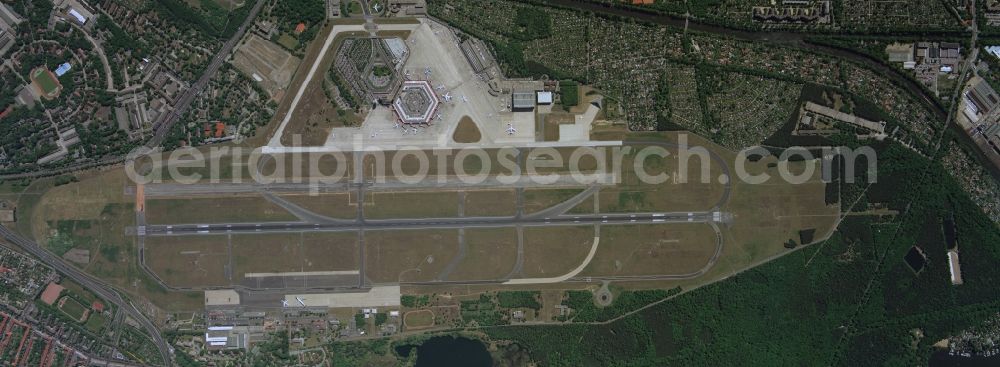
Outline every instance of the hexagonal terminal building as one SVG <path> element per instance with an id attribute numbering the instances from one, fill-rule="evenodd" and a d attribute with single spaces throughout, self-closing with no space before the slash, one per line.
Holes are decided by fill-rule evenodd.
<path id="1" fill-rule="evenodd" d="M 433 119 L 439 104 L 438 98 L 430 84 L 426 81 L 405 81 L 400 91 L 393 104 L 393 109 L 399 121 L 405 124 L 430 124 Z"/>

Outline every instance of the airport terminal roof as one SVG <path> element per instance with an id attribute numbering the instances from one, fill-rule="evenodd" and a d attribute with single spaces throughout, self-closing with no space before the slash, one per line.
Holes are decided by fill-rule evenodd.
<path id="1" fill-rule="evenodd" d="M 439 103 L 438 99 L 431 86 L 427 81 L 405 81 L 393 105 L 397 115 L 402 122 L 409 124 L 430 123 L 437 108 Z"/>
<path id="2" fill-rule="evenodd" d="M 304 307 L 351 308 L 374 307 L 391 307 L 400 305 L 400 287 L 398 286 L 377 286 L 372 288 L 367 292 L 333 293 L 309 294 L 290 294 L 285 296 L 285 300 L 289 307 Z"/>

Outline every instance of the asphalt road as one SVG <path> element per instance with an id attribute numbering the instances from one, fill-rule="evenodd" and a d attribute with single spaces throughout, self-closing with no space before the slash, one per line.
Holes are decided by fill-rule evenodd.
<path id="1" fill-rule="evenodd" d="M 66 263 L 59 257 L 43 248 L 33 241 L 18 234 L 4 226 L 0 226 L 0 235 L 9 242 L 15 244 L 65 276 L 75 281 L 105 300 L 114 304 L 142 326 L 150 336 L 156 345 L 164 364 L 168 366 L 172 365 L 171 361 L 172 349 L 162 337 L 158 328 L 147 318 L 130 302 L 125 299 L 110 285 Z"/>

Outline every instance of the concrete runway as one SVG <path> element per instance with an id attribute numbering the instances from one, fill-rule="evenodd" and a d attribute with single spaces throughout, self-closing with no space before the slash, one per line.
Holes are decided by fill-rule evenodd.
<path id="1" fill-rule="evenodd" d="M 216 235 L 258 233 L 312 232 L 337 232 L 350 231 L 443 229 L 523 227 L 576 226 L 592 224 L 607 225 L 628 225 L 674 223 L 706 223 L 722 221 L 722 212 L 674 212 L 669 213 L 599 214 L 569 215 L 560 215 L 552 217 L 475 217 L 379 220 L 341 221 L 330 223 L 284 222 L 205 224 L 145 225 L 145 236 Z"/>
<path id="2" fill-rule="evenodd" d="M 626 280 L 631 281 L 652 280 L 689 279 L 700 276 L 712 268 L 720 255 L 724 240 L 717 224 L 730 221 L 730 215 L 719 211 L 730 199 L 732 188 L 731 179 L 723 182 L 724 192 L 709 210 L 697 212 L 617 213 L 566 215 L 568 211 L 595 195 L 601 185 L 590 185 L 587 190 L 568 200 L 533 214 L 523 214 L 523 195 L 518 195 L 517 215 L 506 217 L 470 217 L 372 220 L 364 218 L 365 191 L 447 190 L 477 189 L 491 186 L 518 189 L 531 186 L 523 183 L 511 185 L 502 183 L 466 184 L 457 179 L 413 185 L 395 181 L 385 182 L 365 181 L 360 172 L 359 156 L 355 156 L 354 177 L 323 185 L 304 183 L 255 184 L 251 183 L 160 184 L 145 185 L 145 196 L 171 197 L 203 194 L 207 195 L 248 193 L 261 194 L 296 216 L 301 221 L 246 223 L 195 223 L 146 226 L 142 220 L 138 227 L 130 229 L 131 233 L 139 234 L 139 255 L 141 268 L 164 287 L 173 290 L 202 290 L 216 288 L 230 288 L 246 292 L 268 290 L 240 285 L 224 287 L 177 288 L 166 284 L 145 263 L 143 243 L 146 236 L 219 235 L 265 233 L 338 232 L 353 231 L 359 232 L 360 266 L 357 288 L 363 289 L 373 285 L 365 279 L 364 232 L 376 230 L 495 228 L 514 227 L 520 234 L 524 227 L 548 227 L 593 225 L 597 231 L 602 225 L 633 225 L 671 223 L 708 223 L 716 232 L 716 250 L 709 262 L 700 270 L 686 274 L 669 274 L 646 276 L 574 277 L 565 281 L 584 282 L 607 280 Z M 311 192 L 356 192 L 359 199 L 357 216 L 354 220 L 328 218 L 276 197 L 271 193 L 298 192 Z M 463 281 L 402 282 L 407 285 L 451 285 L 504 283 L 520 273 L 516 265 L 511 274 L 504 279 Z M 716 152 L 708 151 L 712 163 L 722 168 L 724 176 L 732 177 L 728 164 Z M 312 291 L 325 291 L 351 289 L 356 287 L 322 286 L 305 288 L 279 288 L 283 290 Z M 681 148 L 679 144 L 672 142 L 626 142 L 626 145 L 659 146 L 665 148 Z M 517 265 L 522 262 L 523 245 L 519 237 Z"/>

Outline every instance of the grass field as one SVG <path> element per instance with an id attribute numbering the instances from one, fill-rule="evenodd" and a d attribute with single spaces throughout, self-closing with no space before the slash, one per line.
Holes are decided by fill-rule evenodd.
<path id="1" fill-rule="evenodd" d="M 524 212 L 529 213 L 539 211 L 565 201 L 573 197 L 583 191 L 582 189 L 526 189 L 524 193 Z"/>
<path id="2" fill-rule="evenodd" d="M 685 274 L 697 271 L 704 267 L 713 254 L 716 246 L 714 232 L 709 225 L 697 223 L 691 224 L 674 224 L 619 226 L 602 226 L 600 244 L 594 258 L 581 275 L 588 276 L 641 275 L 664 275 Z"/>
<path id="3" fill-rule="evenodd" d="M 481 134 L 475 122 L 469 116 L 463 116 L 460 120 L 452 137 L 453 141 L 460 143 L 474 143 L 479 142 L 481 138 Z"/>
<path id="4" fill-rule="evenodd" d="M 179 287 L 222 286 L 230 285 L 230 281 L 226 275 L 226 269 L 230 263 L 227 247 L 230 241 L 229 236 L 188 236 L 184 237 L 150 237 L 145 240 L 146 254 L 145 258 L 148 266 L 165 282 L 169 285 Z"/>
<path id="5" fill-rule="evenodd" d="M 89 312 L 88 308 L 81 304 L 81 303 L 70 297 L 64 296 L 59 302 L 58 307 L 62 312 L 71 318 L 80 322 L 85 322 Z"/>
<path id="6" fill-rule="evenodd" d="M 468 191 L 465 193 L 464 216 L 468 217 L 479 216 L 513 216 L 516 212 L 516 201 L 515 192 L 511 190 L 478 190 L 476 191 Z"/>
<path id="7" fill-rule="evenodd" d="M 634 153 L 627 156 L 623 161 L 622 184 L 613 187 L 603 188 L 600 193 L 600 209 L 605 212 L 670 211 L 700 211 L 707 210 L 717 203 L 724 193 L 724 187 L 717 179 L 724 173 L 722 164 L 710 160 L 706 161 L 696 156 L 687 160 L 687 169 L 681 173 L 681 161 L 676 149 L 667 149 L 670 155 L 664 159 L 654 156 L 646 157 L 641 164 L 649 176 L 665 175 L 666 181 L 660 184 L 644 183 L 635 169 L 635 163 L 640 157 Z M 710 150 L 723 153 L 728 153 L 712 146 L 704 146 Z M 707 180 L 703 180 L 702 173 L 704 168 L 708 169 Z M 637 151 L 647 147 L 643 145 L 637 145 L 632 147 Z M 688 142 L 695 147 L 704 143 L 699 141 Z M 726 160 L 727 155 L 719 154 Z"/>
<path id="8" fill-rule="evenodd" d="M 430 327 L 434 325 L 434 312 L 428 309 L 422 310 L 410 311 L 404 314 L 404 323 L 407 329 L 421 329 Z"/>
<path id="9" fill-rule="evenodd" d="M 282 33 L 277 39 L 277 43 L 289 50 L 295 50 L 298 45 L 298 40 L 294 37 L 286 33 Z"/>
<path id="10" fill-rule="evenodd" d="M 588 226 L 574 227 L 525 228 L 524 260 L 523 271 L 520 277 L 524 278 L 539 277 L 552 277 L 566 274 L 581 264 L 591 249 L 594 237 L 594 228 Z"/>
<path id="11" fill-rule="evenodd" d="M 330 194 L 310 195 L 284 195 L 282 198 L 314 213 L 333 218 L 346 219 L 354 219 L 357 215 L 357 199 L 355 193 L 328 193 Z"/>
<path id="12" fill-rule="evenodd" d="M 357 233 L 351 232 L 349 233 L 307 233 L 302 235 L 302 253 L 304 257 L 303 271 L 331 271 L 354 270 L 359 269 L 358 258 Z"/>
<path id="13" fill-rule="evenodd" d="M 366 218 L 374 219 L 397 218 L 423 218 L 454 217 L 458 216 L 458 193 L 450 191 L 441 192 L 372 192 L 366 201 L 366 205 L 364 209 Z"/>
<path id="14" fill-rule="evenodd" d="M 451 280 L 487 280 L 500 279 L 507 275 L 513 268 L 517 257 L 517 242 L 516 231 L 511 228 L 500 228 L 496 229 L 465 229 L 465 240 L 467 247 L 464 257 L 447 279 Z"/>
<path id="15" fill-rule="evenodd" d="M 434 280 L 455 256 L 458 245 L 457 230 L 428 230 L 418 231 L 391 231 L 365 232 L 365 247 L 366 275 L 374 282 L 421 281 Z"/>
<path id="16" fill-rule="evenodd" d="M 255 234 L 223 236 L 152 237 L 146 239 L 147 263 L 159 277 L 172 286 L 186 287 L 224 286 L 239 283 L 247 273 L 272 273 L 358 270 L 357 233 L 336 233 Z M 232 264 L 232 278 L 227 277 L 226 270 Z M 228 246 L 232 246 L 232 260 L 229 254 Z"/>
<path id="17" fill-rule="evenodd" d="M 99 314 L 91 314 L 88 318 L 84 326 L 90 331 L 95 334 L 100 334 L 103 329 L 105 325 L 107 320 L 103 315 Z"/>
<path id="18" fill-rule="evenodd" d="M 233 237 L 234 277 L 241 278 L 247 273 L 270 273 L 293 272 L 351 270 L 356 270 L 358 257 L 356 247 L 357 237 L 355 233 L 318 233 L 316 234 L 277 234 L 243 235 Z M 259 256 L 265 253 L 269 256 Z"/>
<path id="19" fill-rule="evenodd" d="M 242 222 L 287 221 L 297 221 L 296 217 L 262 197 L 233 196 L 226 198 L 165 199 L 146 199 L 146 214 L 147 222 L 151 224 L 214 223 Z"/>
<path id="20" fill-rule="evenodd" d="M 18 230 L 41 243 L 46 243 L 58 230 L 60 222 L 73 221 L 90 223 L 89 227 L 76 225 L 79 231 L 72 234 L 74 246 L 91 250 L 91 262 L 84 270 L 118 287 L 133 296 L 150 300 L 158 307 L 174 310 L 193 310 L 202 308 L 204 300 L 201 292 L 169 292 L 159 286 L 141 270 L 136 262 L 135 238 L 125 236 L 126 227 L 134 225 L 134 198 L 124 195 L 127 179 L 120 168 L 103 171 L 86 171 L 77 174 L 80 182 L 54 187 L 51 179 L 36 180 L 18 197 Z"/>
<path id="21" fill-rule="evenodd" d="M 303 253 L 303 249 L 301 245 L 302 234 L 279 234 L 241 235 L 233 236 L 233 247 L 234 279 L 241 279 L 248 273 L 266 273 L 297 272 L 304 271 L 307 260 Z M 268 254 L 262 257 L 261 254 Z"/>
<path id="22" fill-rule="evenodd" d="M 46 98 L 50 99 L 58 95 L 58 93 L 61 89 L 61 86 L 54 74 L 44 68 L 37 68 L 32 71 L 30 77 L 40 88 Z"/>

